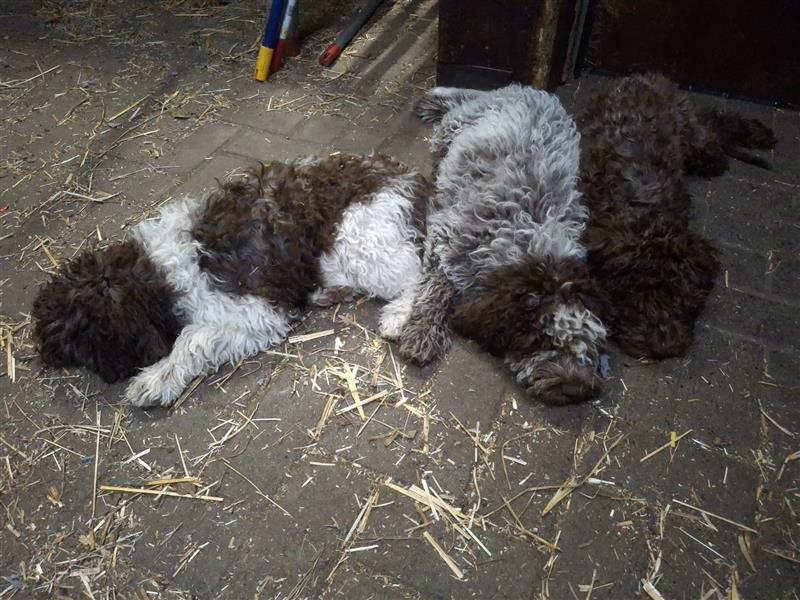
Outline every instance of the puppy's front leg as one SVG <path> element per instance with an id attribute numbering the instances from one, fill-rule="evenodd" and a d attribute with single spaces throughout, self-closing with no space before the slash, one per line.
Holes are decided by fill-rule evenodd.
<path id="1" fill-rule="evenodd" d="M 230 360 L 237 360 L 246 353 L 247 345 L 244 333 L 234 328 L 225 328 L 219 325 L 189 325 L 183 329 L 176 341 L 170 354 L 158 362 L 145 368 L 131 380 L 126 391 L 126 398 L 132 405 L 140 407 L 160 406 L 165 407 L 170 406 L 194 378 L 215 368 Z"/>
<path id="2" fill-rule="evenodd" d="M 255 330 L 245 327 L 240 323 L 231 323 L 200 325 L 190 325 L 184 328 L 177 339 L 169 356 L 154 364 L 145 368 L 131 380 L 126 391 L 126 398 L 133 406 L 144 407 L 157 406 L 168 407 L 175 401 L 194 378 L 214 370 L 226 363 L 234 363 L 279 343 L 285 336 L 289 328 L 288 321 L 272 327 Z"/>
<path id="3" fill-rule="evenodd" d="M 453 285 L 438 265 L 438 260 L 431 260 L 426 256 L 425 268 L 416 289 L 416 293 L 408 319 L 400 334 L 400 351 L 403 356 L 420 364 L 425 364 L 444 355 L 451 345 L 450 328 L 450 314 L 455 291 Z"/>
<path id="4" fill-rule="evenodd" d="M 412 280 L 402 292 L 400 295 L 385 305 L 381 311 L 379 331 L 384 338 L 391 339 L 397 339 L 401 336 L 403 329 L 410 318 L 413 309 L 413 305 L 417 290 L 417 282 Z"/>

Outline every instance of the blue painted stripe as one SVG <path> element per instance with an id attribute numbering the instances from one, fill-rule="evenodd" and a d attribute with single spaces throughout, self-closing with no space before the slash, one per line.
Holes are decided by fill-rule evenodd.
<path id="1" fill-rule="evenodd" d="M 272 2 L 268 18 L 262 45 L 268 48 L 275 48 L 279 35 L 285 4 L 285 0 L 272 0 Z"/>

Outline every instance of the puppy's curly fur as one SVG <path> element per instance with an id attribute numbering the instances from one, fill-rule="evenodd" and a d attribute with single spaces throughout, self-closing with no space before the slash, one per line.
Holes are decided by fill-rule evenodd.
<path id="1" fill-rule="evenodd" d="M 136 406 L 170 405 L 193 379 L 228 362 L 235 362 L 282 342 L 305 303 L 322 303 L 360 293 L 393 301 L 383 308 L 380 328 L 386 336 L 396 335 L 409 314 L 411 293 L 420 271 L 422 234 L 416 226 L 427 205 L 428 184 L 422 176 L 387 158 L 338 155 L 324 159 L 308 157 L 287 164 L 273 163 L 251 171 L 241 180 L 224 184 L 203 201 L 189 198 L 163 206 L 159 218 L 140 223 L 133 231 L 133 239 L 79 255 L 39 291 L 33 310 L 36 338 L 43 362 L 55 366 L 85 366 L 110 382 L 137 373 L 126 389 L 127 399 Z"/>
<path id="2" fill-rule="evenodd" d="M 403 175 L 407 171 L 404 166 L 385 157 L 374 157 L 366 170 L 359 156 L 337 155 L 330 159 L 312 164 L 271 163 L 253 170 L 244 179 L 226 184 L 207 198 L 205 211 L 193 231 L 203 249 L 200 260 L 201 269 L 209 273 L 225 292 L 237 294 L 255 294 L 289 306 L 302 306 L 321 281 L 319 257 L 334 246 L 339 224 L 345 209 L 351 204 L 369 200 L 389 179 Z M 426 189 L 419 188 L 419 196 L 425 196 Z M 313 201 L 307 201 L 313 189 Z M 258 200 L 269 197 L 269 202 Z"/>
<path id="3" fill-rule="evenodd" d="M 578 318 L 591 319 L 591 313 L 599 315 L 608 311 L 602 304 L 604 297 L 590 276 L 585 262 L 577 259 L 547 260 L 527 260 L 483 273 L 477 277 L 474 290 L 466 292 L 454 307 L 453 318 L 454 329 L 459 333 L 476 341 L 491 354 L 507 358 L 511 364 L 524 363 L 529 356 L 551 359 L 538 361 L 530 379 L 530 392 L 552 404 L 566 404 L 595 397 L 602 391 L 597 377 L 587 375 L 585 367 L 558 355 L 564 353 L 568 356 L 588 355 L 590 364 L 596 364 L 598 347 L 589 330 L 573 326 L 562 327 L 569 335 L 559 337 L 560 320 L 569 319 L 567 307 L 584 307 Z"/>
<path id="4" fill-rule="evenodd" d="M 161 273 L 134 241 L 127 241 L 101 250 L 92 250 L 84 253 L 61 268 L 56 277 L 42 288 L 33 304 L 34 336 L 43 362 L 56 367 L 86 366 L 90 370 L 99 374 L 104 381 L 111 382 L 131 376 L 140 368 L 167 356 L 181 328 L 181 323 L 171 309 L 177 297 Z"/>
<path id="5" fill-rule="evenodd" d="M 771 148 L 775 142 L 774 133 L 761 123 L 729 112 L 696 108 L 671 80 L 657 74 L 634 75 L 611 83 L 588 98 L 575 117 L 581 134 L 581 188 L 590 211 L 590 224 L 583 237 L 593 277 L 608 294 L 612 310 L 602 315 L 622 349 L 635 357 L 664 357 L 685 355 L 691 344 L 695 321 L 703 307 L 720 268 L 717 251 L 709 242 L 688 231 L 691 201 L 683 179 L 686 174 L 714 177 L 727 169 L 729 156 L 764 167 L 764 161 L 740 148 Z"/>
<path id="6" fill-rule="evenodd" d="M 439 357 L 449 348 L 451 326 L 492 352 L 504 357 L 520 383 L 545 403 L 560 404 L 593 398 L 600 390 L 596 369 L 606 330 L 590 308 L 592 291 L 580 238 L 587 216 L 577 188 L 579 138 L 574 123 L 553 95 L 514 85 L 491 92 L 434 87 L 418 102 L 417 111 L 423 120 L 436 123 L 431 147 L 437 160 L 435 205 L 441 209 L 429 219 L 422 277 L 417 287 L 410 317 L 400 336 L 400 352 L 420 364 Z"/>
<path id="7" fill-rule="evenodd" d="M 600 314 L 604 322 L 612 325 L 615 340 L 625 352 L 632 356 L 661 358 L 686 355 L 691 345 L 695 320 L 701 312 L 719 269 L 717 252 L 710 242 L 687 231 L 684 223 L 651 210 L 638 215 L 624 213 L 592 221 L 584 236 L 591 274 L 609 297 Z"/>

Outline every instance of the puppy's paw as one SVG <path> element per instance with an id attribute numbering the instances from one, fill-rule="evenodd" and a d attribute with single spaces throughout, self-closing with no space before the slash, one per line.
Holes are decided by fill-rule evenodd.
<path id="1" fill-rule="evenodd" d="M 418 322 L 411 322 L 400 332 L 399 347 L 401 355 L 407 359 L 422 365 L 427 364 L 434 360 L 442 357 L 451 345 L 451 340 L 446 330 L 441 327 L 432 326 Z"/>
<path id="2" fill-rule="evenodd" d="M 407 318 L 407 316 L 395 314 L 382 314 L 379 325 L 379 330 L 380 334 L 383 338 L 393 340 L 399 338 Z"/>
<path id="3" fill-rule="evenodd" d="M 132 405 L 140 408 L 155 407 L 170 407 L 180 395 L 182 389 L 170 381 L 169 377 L 157 364 L 144 369 L 136 376 L 132 378 L 126 389 L 125 396 L 128 402 Z"/>
<path id="4" fill-rule="evenodd" d="M 309 300 L 311 304 L 320 307 L 328 307 L 352 300 L 354 296 L 354 291 L 351 287 L 337 286 L 323 289 L 319 288 L 310 296 Z"/>
<path id="5" fill-rule="evenodd" d="M 411 311 L 411 304 L 401 299 L 392 301 L 383 308 L 380 319 L 379 328 L 381 336 L 387 339 L 396 339 L 400 337 L 404 327 L 408 321 Z"/>
<path id="6" fill-rule="evenodd" d="M 742 131 L 736 143 L 744 147 L 758 149 L 770 149 L 776 147 L 777 139 L 772 129 L 756 119 L 742 119 Z"/>
<path id="7" fill-rule="evenodd" d="M 157 390 L 152 387 L 149 381 L 142 379 L 138 376 L 131 380 L 126 389 L 125 394 L 126 400 L 133 406 L 140 408 L 144 408 L 160 406 L 160 396 Z"/>

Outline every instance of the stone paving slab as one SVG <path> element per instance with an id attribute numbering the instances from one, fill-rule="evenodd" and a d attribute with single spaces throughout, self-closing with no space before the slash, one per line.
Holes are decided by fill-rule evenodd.
<path id="1" fill-rule="evenodd" d="M 350 560 L 339 568 L 323 593 L 321 597 L 345 600 L 353 598 L 362 598 L 366 600 L 409 600 L 427 597 L 417 590 L 403 586 L 387 576 L 375 576 L 362 566 Z"/>
<path id="2" fill-rule="evenodd" d="M 696 332 L 695 350 L 690 358 L 676 359 L 654 364 L 633 366 L 626 371 L 624 381 L 633 391 L 619 404 L 618 415 L 632 425 L 655 426 L 667 431 L 693 429 L 700 432 L 704 440 L 718 440 L 720 444 L 732 445 L 732 452 L 747 456 L 758 444 L 758 400 L 771 393 L 770 388 L 759 383 L 764 367 L 764 348 L 746 341 L 730 338 L 717 331 L 701 327 Z M 642 419 L 642 410 L 645 406 L 658 415 L 657 419 Z M 721 418 L 726 412 L 735 412 L 740 418 L 734 420 Z M 676 376 L 676 369 L 681 369 L 681 377 Z M 640 393 L 645 385 L 649 385 L 644 394 Z"/>
<path id="3" fill-rule="evenodd" d="M 639 578 L 648 571 L 650 555 L 648 540 L 652 533 L 653 519 L 647 507 L 637 501 L 627 502 L 600 496 L 578 494 L 572 500 L 569 512 L 559 525 L 562 534 L 559 538 L 559 546 L 563 549 L 558 555 L 546 584 L 552 598 L 586 597 L 591 591 L 591 597 L 604 598 L 636 598 L 641 586 Z M 616 550 L 611 561 L 607 556 L 607 550 L 610 546 Z M 661 590 L 665 595 L 669 591 Z"/>
<path id="4" fill-rule="evenodd" d="M 557 530 L 557 519 L 552 516 L 543 516 L 541 511 L 573 469 L 573 452 L 577 437 L 558 429 L 534 425 L 527 427 L 508 425 L 499 429 L 495 446 L 498 450 L 488 458 L 488 465 L 480 461 L 474 485 L 470 489 L 469 501 L 480 505 L 481 512 L 500 532 L 525 540 L 525 535 L 520 533 L 516 523 L 517 518 L 527 530 L 551 542 L 555 539 Z M 514 510 L 513 516 L 506 507 L 506 503 Z M 529 537 L 526 542 L 536 545 L 535 541 Z"/>
<path id="5" fill-rule="evenodd" d="M 267 110 L 263 101 L 239 107 L 238 110 L 228 112 L 223 118 L 228 122 L 244 126 L 248 128 L 262 130 L 279 135 L 286 136 L 305 119 L 303 113 L 286 110 Z M 281 93 L 280 89 L 287 89 L 279 87 L 279 91 L 271 88 L 276 84 L 272 83 L 270 90 L 272 94 L 267 101 L 267 107 L 272 100 L 280 97 Z M 280 100 L 275 100 L 276 105 Z"/>
<path id="6" fill-rule="evenodd" d="M 290 139 L 257 130 L 245 130 L 228 142 L 224 147 L 225 152 L 256 161 L 266 161 L 275 160 L 282 161 L 314 154 L 328 154 L 332 149 L 325 145 L 316 145 L 305 141 Z"/>
<path id="7" fill-rule="evenodd" d="M 797 345 L 797 338 L 794 334 L 800 323 L 800 313 L 796 304 L 774 302 L 751 295 L 729 290 L 715 289 L 712 293 L 712 300 L 702 320 L 715 327 L 752 340 L 768 340 L 769 345 L 781 349 L 794 349 Z"/>
<path id="8" fill-rule="evenodd" d="M 382 540 L 379 551 L 361 554 L 360 561 L 380 572 L 392 572 L 401 583 L 414 587 L 435 598 L 514 598 L 525 597 L 534 584 L 542 561 L 541 555 L 527 543 L 495 536 L 489 533 L 481 533 L 480 537 L 492 555 L 475 556 L 473 568 L 467 569 L 465 578 L 455 588 L 453 574 L 439 558 L 430 544 L 420 537 L 409 537 L 405 532 L 406 525 L 394 526 L 392 516 L 387 510 L 386 525 L 380 520 L 380 514 L 375 516 Z M 453 553 L 453 546 L 460 543 L 438 523 L 427 528 L 430 535 L 449 553 Z M 407 513 L 414 514 L 411 507 L 407 506 Z M 395 506 L 408 505 L 403 501 Z"/>
<path id="9" fill-rule="evenodd" d="M 290 131 L 290 134 L 293 139 L 310 142 L 316 144 L 329 145 L 347 129 L 353 126 L 348 120 L 342 117 L 330 116 L 325 117 L 311 117 L 299 122 L 297 126 Z"/>

